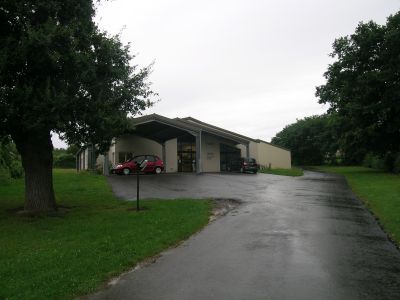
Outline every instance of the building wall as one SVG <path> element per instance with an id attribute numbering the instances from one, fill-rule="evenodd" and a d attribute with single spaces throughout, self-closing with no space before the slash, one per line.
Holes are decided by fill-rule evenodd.
<path id="1" fill-rule="evenodd" d="M 258 143 L 256 142 L 251 141 L 249 144 L 249 153 L 250 157 L 259 158 L 259 153 L 260 155 L 259 150 L 260 150 L 258 146 Z M 246 151 L 246 147 L 244 145 L 244 151 Z"/>
<path id="2" fill-rule="evenodd" d="M 148 154 L 152 154 L 162 157 L 162 146 L 158 143 L 149 139 L 134 135 L 125 135 L 116 139 L 115 150 L 115 157 L 116 163 L 120 162 L 119 159 L 119 155 L 121 152 L 126 153 L 133 153 L 133 155 Z"/>
<path id="3" fill-rule="evenodd" d="M 202 158 L 201 156 L 202 162 L 203 172 L 220 172 L 220 142 L 217 138 L 210 135 L 204 134 L 202 136 Z"/>
<path id="4" fill-rule="evenodd" d="M 258 161 L 258 159 L 257 159 L 259 154 L 258 151 L 259 151 L 258 144 L 259 143 L 255 142 L 251 141 L 249 144 L 249 157 L 254 158 Z M 241 150 L 241 157 L 246 157 L 246 145 L 241 144 L 237 144 L 239 145 L 235 146 Z"/>
<path id="5" fill-rule="evenodd" d="M 260 165 L 265 167 L 278 168 L 291 169 L 291 155 L 290 151 L 281 148 L 262 142 L 258 143 L 258 144 L 258 155 L 259 153 L 258 160 Z"/>
<path id="6" fill-rule="evenodd" d="M 83 170 L 84 168 L 84 151 L 81 151 L 79 154 L 79 170 Z"/>
<path id="7" fill-rule="evenodd" d="M 105 155 L 98 155 L 98 157 L 96 159 L 96 168 L 100 170 L 102 170 L 104 162 L 105 157 L 103 156 Z M 109 157 L 109 152 L 107 152 L 106 156 Z M 111 161 L 110 158 L 109 161 Z"/>
<path id="8" fill-rule="evenodd" d="M 166 141 L 165 145 L 166 151 L 166 155 L 165 168 L 166 172 L 177 172 L 178 170 L 177 150 L 177 138 Z"/>
<path id="9" fill-rule="evenodd" d="M 250 157 L 255 158 L 258 164 L 262 167 L 281 168 L 287 169 L 291 168 L 291 155 L 290 151 L 286 150 L 264 142 L 256 142 L 252 141 L 249 145 L 249 149 Z M 236 146 L 241 150 L 241 156 L 244 157 L 246 156 L 246 147 L 243 145 Z"/>
<path id="10" fill-rule="evenodd" d="M 87 170 L 89 165 L 89 150 L 86 148 L 84 151 L 84 169 Z"/>

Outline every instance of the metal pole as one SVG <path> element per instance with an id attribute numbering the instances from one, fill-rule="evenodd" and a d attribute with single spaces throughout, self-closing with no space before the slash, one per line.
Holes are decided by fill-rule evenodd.
<path id="1" fill-rule="evenodd" d="M 167 166 L 166 157 L 166 145 L 164 141 L 162 144 L 162 159 L 164 163 L 164 169 L 163 171 L 165 174 L 166 170 L 166 164 Z"/>

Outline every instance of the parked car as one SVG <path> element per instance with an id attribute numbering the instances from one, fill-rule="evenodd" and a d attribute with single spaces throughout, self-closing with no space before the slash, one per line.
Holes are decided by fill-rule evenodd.
<path id="1" fill-rule="evenodd" d="M 229 171 L 237 171 L 243 173 L 250 172 L 255 174 L 258 172 L 259 166 L 254 158 L 242 158 L 235 160 L 231 161 L 231 162 L 229 166 Z"/>
<path id="2" fill-rule="evenodd" d="M 137 169 L 141 164 L 144 160 L 147 160 L 147 164 L 145 168 L 141 171 L 145 173 L 151 173 L 160 174 L 164 169 L 164 162 L 158 156 L 154 155 L 138 155 L 122 163 L 120 163 L 111 169 L 111 174 L 126 175 L 137 172 Z"/>

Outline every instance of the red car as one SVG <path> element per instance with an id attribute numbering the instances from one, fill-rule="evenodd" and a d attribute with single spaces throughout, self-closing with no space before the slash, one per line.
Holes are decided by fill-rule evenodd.
<path id="1" fill-rule="evenodd" d="M 142 172 L 147 173 L 151 173 L 160 174 L 164 169 L 164 162 L 158 156 L 154 155 L 137 155 L 123 163 L 116 165 L 111 171 L 112 174 L 127 175 L 137 172 L 137 169 L 144 160 L 147 160 L 147 164 Z"/>

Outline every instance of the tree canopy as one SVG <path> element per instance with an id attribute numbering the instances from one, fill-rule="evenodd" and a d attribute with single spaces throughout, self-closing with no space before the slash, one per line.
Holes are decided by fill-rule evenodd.
<path id="1" fill-rule="evenodd" d="M 127 114 L 135 115 L 150 105 L 150 99 L 153 94 L 147 81 L 149 68 L 138 69 L 131 64 L 132 56 L 129 52 L 129 45 L 125 46 L 121 43 L 118 36 L 110 36 L 99 30 L 93 20 L 95 10 L 92 0 L 27 0 L 4 0 L 0 5 L 0 96 L 0 135 L 10 135 L 15 143 L 22 158 L 22 163 L 25 170 L 26 192 L 25 210 L 47 210 L 56 208 L 51 176 L 52 156 L 51 132 L 58 132 L 71 144 L 93 143 L 99 145 L 101 150 L 106 149 L 112 137 L 124 130 L 128 125 Z"/>
<path id="2" fill-rule="evenodd" d="M 341 127 L 339 138 L 341 148 L 347 155 L 347 162 L 359 162 L 367 152 L 371 152 L 382 155 L 400 151 L 400 35 L 400 12 L 388 17 L 386 25 L 379 25 L 372 21 L 365 23 L 360 23 L 356 29 L 354 34 L 336 39 L 333 45 L 333 51 L 330 55 L 337 60 L 330 65 L 324 75 L 327 80 L 326 84 L 317 87 L 316 94 L 320 103 L 329 104 L 329 113 L 335 114 L 340 121 Z"/>
<path id="3" fill-rule="evenodd" d="M 276 145 L 282 146 L 291 150 L 292 160 L 293 164 L 298 165 L 319 165 L 328 162 L 334 162 L 336 159 L 336 153 L 338 149 L 337 138 L 337 124 L 333 115 L 322 115 L 308 117 L 299 120 L 295 123 L 288 125 L 273 138 L 271 142 Z"/>

